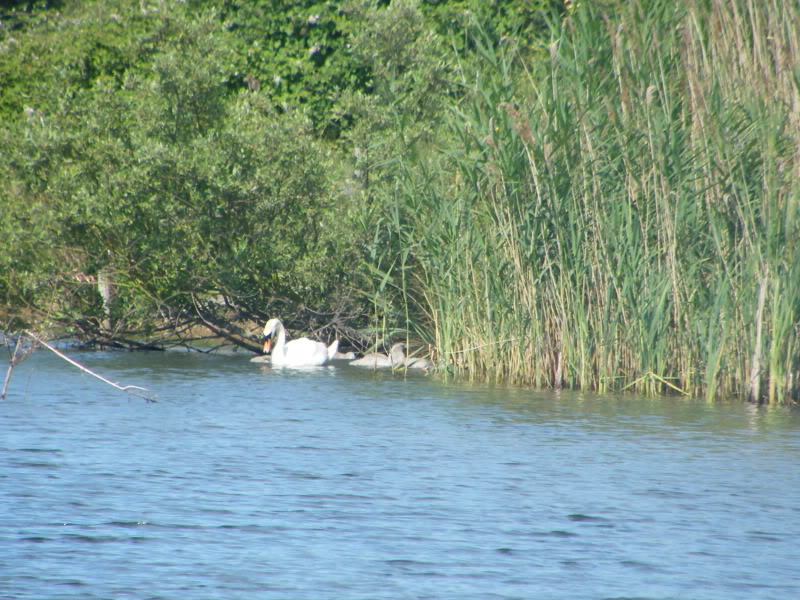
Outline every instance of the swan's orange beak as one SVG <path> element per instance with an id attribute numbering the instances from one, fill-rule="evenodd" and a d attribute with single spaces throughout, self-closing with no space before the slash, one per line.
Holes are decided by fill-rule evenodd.
<path id="1" fill-rule="evenodd" d="M 271 338 L 267 338 L 264 343 L 263 348 L 264 355 L 270 352 L 271 348 Z"/>

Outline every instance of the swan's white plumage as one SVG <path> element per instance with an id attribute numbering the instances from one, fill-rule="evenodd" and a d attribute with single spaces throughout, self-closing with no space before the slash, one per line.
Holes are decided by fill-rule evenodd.
<path id="1" fill-rule="evenodd" d="M 266 323 L 264 330 L 264 336 L 268 338 L 264 346 L 265 352 L 272 348 L 271 357 L 271 365 L 276 366 L 298 367 L 315 366 L 321 366 L 333 358 L 338 348 L 338 340 L 334 341 L 331 345 L 326 347 L 322 342 L 315 341 L 305 337 L 286 342 L 285 328 L 279 319 L 273 318 Z M 277 337 L 274 346 L 270 341 Z"/>

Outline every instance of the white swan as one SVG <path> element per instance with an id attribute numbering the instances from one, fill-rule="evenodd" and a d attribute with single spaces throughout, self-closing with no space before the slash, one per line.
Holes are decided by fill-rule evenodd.
<path id="1" fill-rule="evenodd" d="M 266 338 L 263 349 L 265 354 L 271 350 L 271 365 L 276 366 L 300 367 L 311 366 L 321 366 L 333 358 L 338 348 L 339 341 L 335 340 L 328 348 L 321 342 L 315 341 L 305 337 L 286 342 L 285 328 L 279 319 L 273 318 L 266 323 L 263 334 Z M 272 341 L 277 335 L 277 339 L 273 348 Z"/>
<path id="2" fill-rule="evenodd" d="M 348 363 L 353 366 L 369 367 L 374 368 L 399 366 L 405 361 L 405 344 L 401 343 L 396 343 L 391 347 L 389 355 L 378 353 L 370 353 L 357 360 Z"/>

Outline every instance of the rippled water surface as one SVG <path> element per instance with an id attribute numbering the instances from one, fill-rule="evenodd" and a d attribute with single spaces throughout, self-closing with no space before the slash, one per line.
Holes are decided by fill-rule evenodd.
<path id="1" fill-rule="evenodd" d="M 301 371 L 270 369 L 241 357 L 188 354 L 77 353 L 71 356 L 114 381 L 145 386 L 160 396 L 157 404 L 126 396 L 42 350 L 14 371 L 9 399 L 0 404 L 0 597 L 18 599 L 255 599 L 585 599 L 589 598 L 708 599 L 800 598 L 800 412 L 783 408 L 761 409 L 738 403 L 712 405 L 684 400 L 541 392 L 438 382 L 418 373 L 407 378 L 344 366 Z"/>

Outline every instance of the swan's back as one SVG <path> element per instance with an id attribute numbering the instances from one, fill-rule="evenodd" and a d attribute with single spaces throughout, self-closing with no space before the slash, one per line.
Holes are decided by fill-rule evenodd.
<path id="1" fill-rule="evenodd" d="M 390 358 L 387 355 L 379 353 L 370 353 L 365 355 L 361 358 L 350 362 L 349 364 L 353 366 L 376 367 L 386 367 L 391 366 Z"/>
<path id="2" fill-rule="evenodd" d="M 432 367 L 432 363 L 430 360 L 423 358 L 408 358 L 403 363 L 406 368 L 413 369 L 428 369 Z"/>
<path id="3" fill-rule="evenodd" d="M 402 342 L 393 345 L 388 356 L 381 353 L 370 353 L 359 359 L 348 363 L 353 366 L 361 366 L 375 368 L 399 366 L 405 358 L 405 346 Z"/>
<path id="4" fill-rule="evenodd" d="M 335 349 L 329 354 L 330 348 L 325 346 L 325 344 L 304 337 L 287 342 L 283 347 L 282 352 L 278 351 L 273 351 L 272 360 L 272 364 L 278 366 L 320 366 L 325 364 L 332 356 L 338 346 L 338 339 L 330 346 Z"/>

